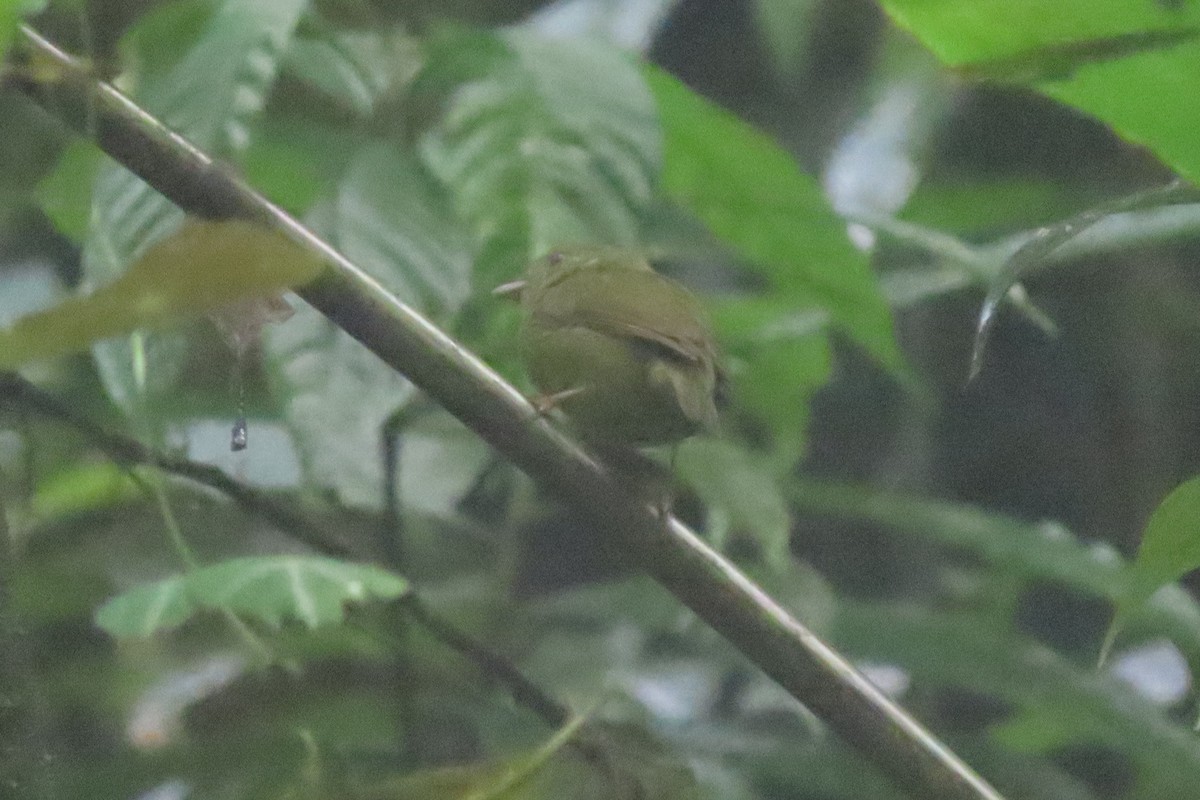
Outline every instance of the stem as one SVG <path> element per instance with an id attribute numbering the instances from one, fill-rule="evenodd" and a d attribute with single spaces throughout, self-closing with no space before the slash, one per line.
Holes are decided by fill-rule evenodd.
<path id="1" fill-rule="evenodd" d="M 246 512 L 263 518 L 281 531 L 319 552 L 336 557 L 345 557 L 349 554 L 333 535 L 287 505 L 213 467 L 184 459 L 165 456 L 146 447 L 134 439 L 105 430 L 18 375 L 0 371 L 0 407 L 8 406 L 55 420 L 72 428 L 113 461 L 126 467 L 145 466 L 189 480 L 223 494 Z M 513 699 L 536 714 L 552 728 L 563 727 L 571 717 L 570 710 L 544 692 L 509 661 L 458 629 L 431 610 L 414 594 L 410 594 L 401 604 L 406 615 L 424 628 L 437 640 L 473 663 L 486 678 L 506 687 Z M 5 568 L 9 561 L 3 546 L 7 540 L 0 540 L 0 637 L 5 636 L 7 618 L 4 604 Z M 234 615 L 230 614 L 231 620 L 240 626 L 238 630 L 253 637 L 247 641 L 269 662 L 270 650 Z M 3 532 L 3 519 L 0 515 L 0 532 Z M 5 651 L 0 650 L 0 668 Z"/>
<path id="2" fill-rule="evenodd" d="M 270 225 L 327 262 L 327 270 L 297 293 L 399 372 L 554 494 L 590 516 L 601 539 L 651 575 L 870 760 L 915 797 L 945 800 L 998 800 L 1001 795 L 905 712 L 866 681 L 848 662 L 787 613 L 736 568 L 675 519 L 665 523 L 609 475 L 575 443 L 542 418 L 514 387 L 430 322 L 391 295 L 352 262 L 133 103 L 27 27 L 22 27 L 15 46 L 17 53 L 53 65 L 53 69 L 17 69 L 9 77 L 9 83 L 83 131 L 86 108 L 93 108 L 97 143 L 106 152 L 189 213 L 212 218 L 242 217 Z"/>
<path id="3" fill-rule="evenodd" d="M 184 536 L 180 525 L 163 487 L 160 473 L 151 465 L 145 472 L 143 479 L 154 498 L 166 529 L 170 543 L 186 569 L 190 571 L 199 567 L 200 563 Z"/>

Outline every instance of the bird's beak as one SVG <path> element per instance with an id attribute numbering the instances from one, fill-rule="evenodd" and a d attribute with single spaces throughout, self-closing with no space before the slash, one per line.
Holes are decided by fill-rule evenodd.
<path id="1" fill-rule="evenodd" d="M 526 280 L 517 280 L 500 285 L 493 289 L 491 293 L 494 296 L 507 298 L 519 301 L 526 284 Z"/>

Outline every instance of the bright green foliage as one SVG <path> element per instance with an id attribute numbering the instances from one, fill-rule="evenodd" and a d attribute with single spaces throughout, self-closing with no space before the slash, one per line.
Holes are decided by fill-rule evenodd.
<path id="1" fill-rule="evenodd" d="M 492 55 L 485 74 L 456 88 L 440 120 L 420 142 L 420 152 L 432 171 L 451 187 L 462 216 L 475 232 L 485 261 L 477 266 L 483 276 L 512 277 L 522 270 L 529 259 L 560 243 L 587 242 L 632 245 L 638 240 L 639 212 L 649 203 L 660 156 L 659 138 L 654 121 L 654 102 L 631 60 L 610 48 L 587 42 L 553 42 L 525 32 L 514 32 L 490 42 L 468 37 L 441 43 L 467 45 Z M 425 79 L 436 85 L 441 74 L 479 68 L 477 64 L 464 67 L 462 54 L 445 55 L 435 50 Z"/>
<path id="2" fill-rule="evenodd" d="M 101 462 L 92 464 L 82 464 L 75 468 L 56 473 L 40 483 L 30 501 L 30 513 L 36 520 L 47 522 L 91 512 L 95 510 L 131 501 L 141 494 L 142 490 L 128 472 L 109 462 Z"/>
<path id="3" fill-rule="evenodd" d="M 1200 478 L 1193 478 L 1176 487 L 1153 512 L 1143 532 L 1139 548 L 1128 577 L 1127 589 L 1119 595 L 1114 623 L 1114 630 L 1126 622 L 1129 617 L 1139 614 L 1147 600 L 1158 590 L 1200 567 Z"/>
<path id="4" fill-rule="evenodd" d="M 19 24 L 24 16 L 35 14 L 43 10 L 47 4 L 47 0 L 0 0 L 0 59 L 6 53 L 12 38 L 16 31 Z"/>
<path id="5" fill-rule="evenodd" d="M 264 556 L 236 558 L 138 587 L 113 598 L 97 611 L 96 622 L 113 636 L 146 637 L 179 625 L 203 610 L 225 610 L 277 627 L 288 621 L 297 621 L 311 628 L 343 621 L 347 604 L 400 597 L 409 589 L 405 580 L 379 568 L 312 556 Z"/>
<path id="6" fill-rule="evenodd" d="M 1195 132 L 1200 126 L 1200 106 L 1194 100 L 1195 87 L 1200 81 L 1200 9 L 1194 3 L 1073 0 L 1048 4 L 1039 0 L 939 0 L 885 0 L 882 4 L 893 17 L 953 67 L 1028 83 L 1046 95 L 1097 117 L 1126 139 L 1149 148 L 1168 165 L 1194 182 L 1200 178 L 1200 150 L 1196 146 Z"/>
<path id="7" fill-rule="evenodd" d="M 829 338 L 824 328 L 825 316 L 818 312 L 800 313 L 800 319 L 786 320 L 787 312 L 751 301 L 723 303 L 715 309 L 715 322 L 729 355 L 731 374 L 730 385 L 737 404 L 772 429 L 772 457 L 781 469 L 790 468 L 806 451 L 810 402 L 831 375 L 832 356 Z"/>
<path id="8" fill-rule="evenodd" d="M 41 208 L 52 221 L 59 232 L 77 242 L 83 242 L 88 233 L 92 213 L 91 190 L 101 164 L 101 153 L 91 144 L 84 141 L 76 141 L 69 145 L 59 158 L 56 168 L 42 180 L 38 192 Z"/>
<path id="9" fill-rule="evenodd" d="M 827 313 L 884 364 L 897 371 L 904 363 L 895 341 L 890 313 L 871 275 L 866 257 L 853 248 L 845 235 L 845 224 L 833 214 L 814 179 L 801 173 L 793 158 L 760 132 L 689 91 L 673 77 L 650 68 L 645 73 L 659 105 L 664 135 L 664 189 L 677 201 L 692 211 L 719 237 L 759 267 L 771 285 L 781 316 L 815 311 Z"/>

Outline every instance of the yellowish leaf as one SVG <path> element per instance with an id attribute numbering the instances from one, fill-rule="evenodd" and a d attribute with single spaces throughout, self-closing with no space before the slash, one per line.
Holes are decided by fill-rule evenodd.
<path id="1" fill-rule="evenodd" d="M 241 300 L 269 296 L 313 280 L 322 269 L 322 261 L 273 229 L 243 220 L 210 221 L 190 219 L 177 233 L 151 246 L 120 278 L 84 297 L 72 298 L 51 309 L 21 318 L 9 329 L 0 331 L 0 368 L 13 369 L 31 361 L 52 358 L 87 349 L 93 342 L 143 329 L 161 328 Z"/>

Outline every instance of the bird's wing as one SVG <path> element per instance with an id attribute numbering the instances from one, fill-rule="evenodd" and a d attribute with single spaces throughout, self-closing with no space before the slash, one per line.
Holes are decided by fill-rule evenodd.
<path id="1" fill-rule="evenodd" d="M 585 327 L 610 335 L 631 339 L 668 358 L 692 362 L 711 361 L 714 356 L 712 338 L 704 309 L 694 296 L 677 283 L 652 271 L 600 266 L 576 271 L 544 288 L 533 305 L 535 315 L 544 323 L 563 326 Z"/>

